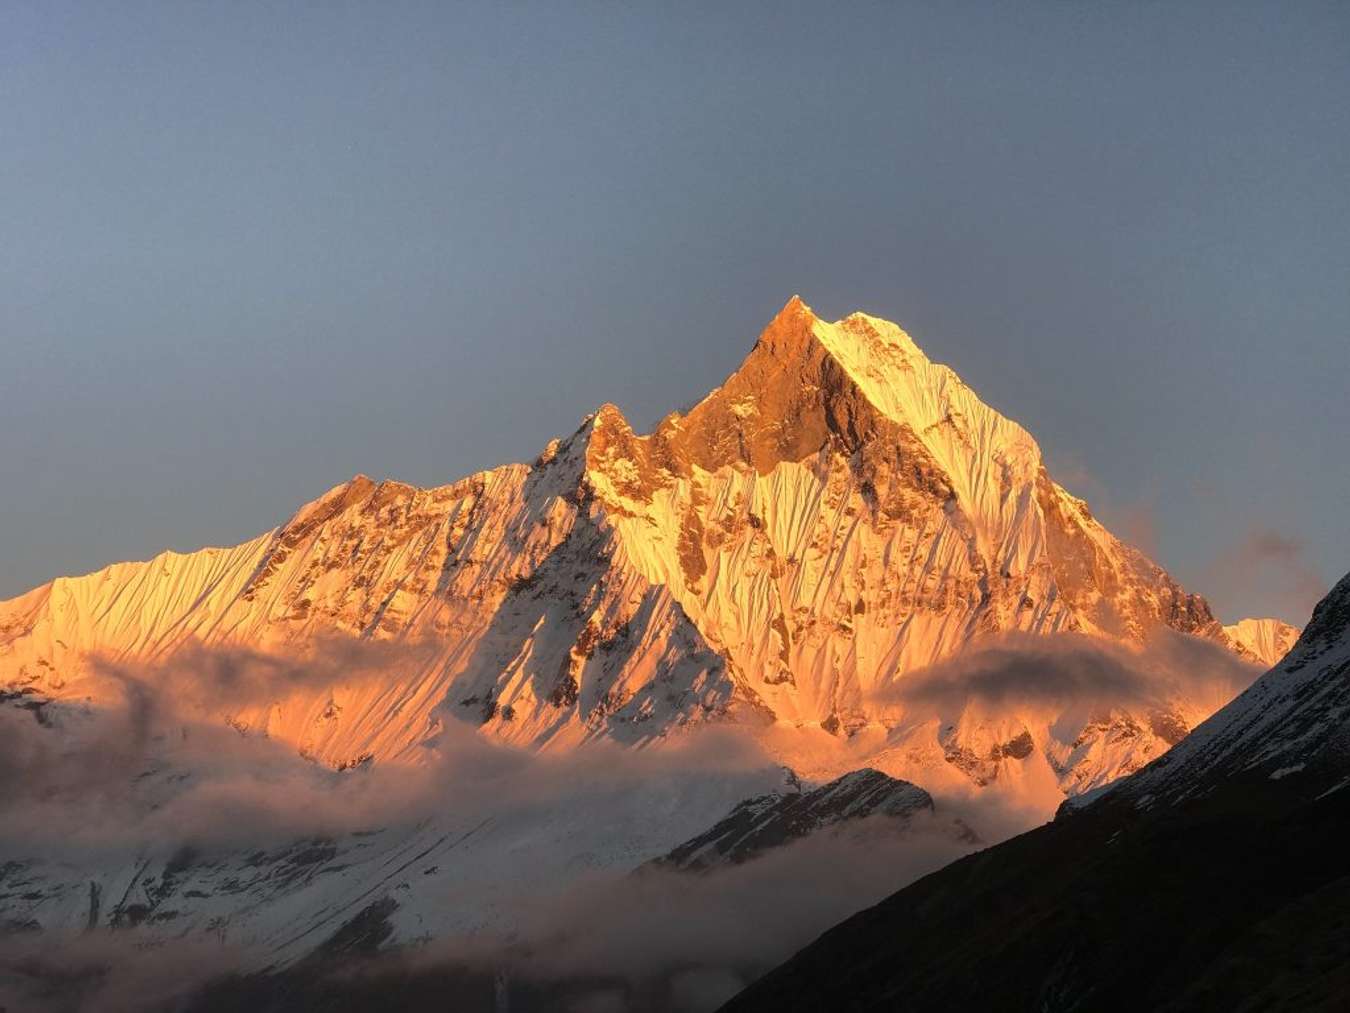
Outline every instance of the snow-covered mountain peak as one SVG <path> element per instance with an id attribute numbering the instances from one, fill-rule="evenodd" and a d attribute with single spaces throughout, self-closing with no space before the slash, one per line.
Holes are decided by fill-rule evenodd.
<path id="1" fill-rule="evenodd" d="M 1039 778 L 1073 791 L 1140 765 L 1176 739 L 1144 712 L 1105 723 L 1009 711 L 967 722 L 963 706 L 935 717 L 894 702 L 903 678 L 993 635 L 1081 632 L 1141 643 L 1159 627 L 1231 644 L 1204 601 L 1098 524 L 1084 504 L 1053 483 L 1028 432 L 987 405 L 947 367 L 933 363 L 898 326 L 861 313 L 826 323 L 796 296 L 769 323 L 740 367 L 688 412 L 671 414 L 640 436 L 615 404 L 604 404 L 528 464 L 510 464 L 428 490 L 358 475 L 301 508 L 283 525 L 236 549 L 163 557 L 60 582 L 0 605 L 0 681 L 51 693 L 98 693 L 84 659 L 95 654 L 159 661 L 186 644 L 302 649 L 329 635 L 436 645 L 434 654 L 386 679 L 350 680 L 230 707 L 229 719 L 338 766 L 364 757 L 415 759 L 450 715 L 505 740 L 538 747 L 600 735 L 639 742 L 706 719 L 745 718 L 825 751 L 862 735 L 891 757 L 885 773 L 927 783 L 946 774 L 980 784 L 1035 766 Z M 1184 711 L 1187 724 L 1214 709 L 1199 701 Z M 838 775 L 827 754 L 810 776 Z"/>
<path id="2" fill-rule="evenodd" d="M 803 347 L 809 339 L 812 328 L 819 319 L 811 308 L 795 293 L 774 316 L 760 335 L 758 344 L 765 345 L 780 355 L 789 355 Z"/>
<path id="3" fill-rule="evenodd" d="M 842 319 L 831 323 L 818 316 L 798 295 L 793 295 L 773 318 L 760 337 L 760 343 L 768 346 L 781 355 L 800 351 L 812 339 L 829 342 L 832 350 L 842 350 L 856 357 L 868 357 L 898 369 L 907 368 L 908 363 L 915 360 L 927 361 L 927 357 L 907 333 L 894 323 L 857 310 Z"/>
<path id="4" fill-rule="evenodd" d="M 1224 630 L 1231 640 L 1268 667 L 1276 665 L 1293 646 L 1300 634 L 1299 628 L 1276 618 L 1245 618 L 1234 624 L 1225 626 Z"/>
<path id="5" fill-rule="evenodd" d="M 881 429 L 901 428 L 906 442 L 920 446 L 956 480 L 968 503 L 980 501 L 976 486 L 991 479 L 998 485 L 1035 483 L 1041 470 L 1041 452 L 1026 430 L 989 407 L 948 367 L 933 363 L 902 329 L 890 322 L 858 312 L 832 324 L 821 319 L 795 295 L 767 325 L 747 357 L 725 382 L 686 413 L 671 413 L 646 437 L 659 463 L 676 475 L 686 474 L 691 464 L 710 472 L 728 464 L 750 464 L 763 474 L 781 462 L 801 461 L 831 441 L 851 452 Z M 615 405 L 605 405 L 590 417 L 592 428 L 613 426 L 621 440 L 633 431 Z"/>

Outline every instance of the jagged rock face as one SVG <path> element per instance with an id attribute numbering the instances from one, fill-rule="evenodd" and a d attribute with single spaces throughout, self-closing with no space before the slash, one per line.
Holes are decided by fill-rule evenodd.
<path id="1" fill-rule="evenodd" d="M 1220 638 L 1221 630 L 1203 599 L 1186 593 L 1160 569 L 1101 529 L 1083 504 L 1049 481 L 1030 435 L 983 404 L 945 367 L 933 365 L 895 325 L 859 315 L 829 326 L 794 299 L 770 326 L 741 369 L 685 417 L 669 416 L 649 437 L 636 437 L 613 407 L 600 412 L 588 455 L 589 477 L 629 556 L 653 581 L 670 588 L 688 614 L 777 716 L 791 720 L 841 720 L 846 729 L 866 722 L 868 693 L 897 675 L 948 656 L 981 632 L 1081 630 L 1135 638 L 1160 625 Z"/>
<path id="2" fill-rule="evenodd" d="M 614 536 L 588 502 L 580 480 L 584 435 L 552 448 L 533 467 L 509 466 L 430 491 L 358 477 L 301 510 L 287 525 L 235 549 L 163 555 L 147 564 L 121 564 L 87 578 L 60 579 L 7 605 L 2 661 L 7 681 L 73 696 L 106 691 L 86 662 L 90 652 L 150 662 L 191 641 L 301 650 L 327 633 L 400 640 L 420 647 L 376 678 L 290 695 L 265 708 L 246 706 L 231 716 L 237 727 L 293 741 L 308 755 L 336 765 L 363 757 L 410 758 L 446 713 L 490 725 L 502 735 L 542 744 L 561 732 L 576 738 L 600 729 L 619 736 L 644 734 L 645 723 L 660 715 L 659 728 L 728 708 L 733 692 L 721 658 L 706 645 L 669 594 L 613 560 Z"/>
<path id="3" fill-rule="evenodd" d="M 130 661 L 159 661 L 191 641 L 301 652 L 329 633 L 429 647 L 381 675 L 240 705 L 229 716 L 238 728 L 293 742 L 308 755 L 335 765 L 367 758 L 412 760 L 445 719 L 480 722 L 488 734 L 527 745 L 562 744 L 599 734 L 636 742 L 693 721 L 726 717 L 847 737 L 864 730 L 883 738 L 890 772 L 917 777 L 927 763 L 986 784 L 1031 758 L 1072 791 L 1140 766 L 1175 740 L 1146 714 L 1084 727 L 1059 749 L 1045 731 L 1057 716 L 953 715 L 949 725 L 915 725 L 897 705 L 880 702 L 897 680 L 991 633 L 1080 631 L 1137 641 L 1159 626 L 1229 642 L 1206 603 L 1098 525 L 1085 505 L 1050 480 L 1031 435 L 987 406 L 947 367 L 932 363 L 897 326 L 860 314 L 826 324 L 795 297 L 772 322 L 740 369 L 687 414 L 667 416 L 650 435 L 636 435 L 616 407 L 606 406 L 530 465 L 510 465 L 432 490 L 356 478 L 304 508 L 283 526 L 237 548 L 173 554 L 54 582 L 0 606 L 0 683 L 71 697 L 111 692 L 87 663 L 92 652 Z M 1123 728 L 1139 731 L 1103 765 L 1091 745 Z"/>
<path id="4" fill-rule="evenodd" d="M 650 865 L 694 871 L 741 863 L 819 831 L 857 825 L 874 817 L 884 818 L 876 823 L 889 830 L 903 830 L 919 814 L 933 815 L 935 805 L 930 795 L 919 787 L 872 769 L 851 772 L 811 791 L 777 792 L 745 800 L 705 832 L 681 844 Z M 974 834 L 954 820 L 942 828 L 956 839 L 975 844 Z"/>

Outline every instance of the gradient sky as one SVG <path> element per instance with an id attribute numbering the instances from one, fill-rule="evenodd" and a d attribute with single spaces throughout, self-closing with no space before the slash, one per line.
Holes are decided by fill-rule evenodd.
<path id="1" fill-rule="evenodd" d="M 1214 602 L 1222 617 L 1275 613 L 1300 622 L 1317 593 L 1350 566 L 1350 6 L 1344 3 L 793 5 L 444 4 L 44 3 L 0 6 L 0 597 L 113 561 L 246 539 L 357 471 L 429 485 L 534 453 L 601 402 L 616 401 L 640 429 L 712 388 L 744 357 L 762 326 L 794 291 L 830 320 L 859 308 L 900 322 L 926 350 L 1038 436 L 1055 474 L 1113 526 Z"/>

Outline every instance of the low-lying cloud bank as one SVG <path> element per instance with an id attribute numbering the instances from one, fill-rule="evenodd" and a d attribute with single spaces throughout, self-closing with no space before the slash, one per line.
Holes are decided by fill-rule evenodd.
<path id="1" fill-rule="evenodd" d="M 222 707 L 236 709 L 280 699 L 292 692 L 360 683 L 372 679 L 388 680 L 401 671 L 419 671 L 441 648 L 435 641 L 380 641 L 333 635 L 318 637 L 302 650 L 268 652 L 237 645 L 207 646 L 193 641 L 153 664 L 131 663 L 109 657 L 90 659 L 94 672 L 121 684 L 127 691 L 129 704 L 143 713 L 208 714 Z"/>
<path id="2" fill-rule="evenodd" d="M 0 779 L 13 788 L 0 795 L 0 848 L 6 854 L 61 854 L 73 860 L 109 848 L 138 847 L 166 851 L 268 846 L 306 836 L 333 835 L 415 820 L 437 811 L 492 813 L 579 795 L 598 797 L 672 777 L 737 776 L 774 767 L 749 739 L 729 728 L 715 728 L 639 752 L 602 740 L 565 753 L 535 753 L 489 741 L 465 723 L 448 719 L 425 764 L 416 766 L 365 765 L 341 772 L 303 759 L 288 745 L 188 716 L 157 704 L 146 707 L 146 684 L 139 682 L 126 707 L 82 711 L 48 703 L 43 723 L 17 708 L 0 706 Z"/>
<path id="3" fill-rule="evenodd" d="M 340 772 L 301 759 L 291 747 L 222 725 L 221 707 L 264 703 L 288 691 L 374 677 L 419 661 L 423 648 L 331 642 L 298 657 L 195 648 L 148 669 L 103 662 L 101 672 L 124 688 L 122 704 L 88 711 L 55 702 L 36 710 L 0 704 L 0 860 L 35 858 L 89 868 L 118 855 L 222 854 L 424 820 L 450 812 L 463 824 L 514 813 L 525 827 L 535 811 L 597 813 L 622 834 L 622 821 L 671 817 L 643 806 L 677 804 L 683 788 L 654 792 L 652 787 L 718 783 L 728 799 L 770 782 L 773 764 L 743 732 L 726 726 L 692 733 L 665 746 L 636 751 L 601 741 L 559 755 L 529 753 L 485 740 L 471 725 L 448 718 L 426 764 L 414 768 L 373 765 Z M 230 978 L 236 968 L 258 966 L 258 954 L 197 936 L 149 946 L 136 933 L 99 931 L 59 940 L 49 935 L 0 934 L 0 1007 L 18 1010 L 353 1009 L 401 995 L 405 1008 L 443 1008 L 448 987 L 463 1009 L 708 1010 L 843 918 L 973 849 L 949 830 L 958 816 L 990 842 L 1028 827 L 1028 815 L 994 793 L 975 793 L 958 801 L 940 799 L 937 817 L 920 819 L 902 837 L 880 820 L 808 838 L 738 866 L 698 874 L 627 866 L 588 869 L 586 856 L 566 856 L 568 873 L 543 886 L 523 876 L 492 899 L 498 916 L 489 924 L 387 954 L 294 965 L 281 979 Z M 1258 673 L 1216 646 L 1192 638 L 1159 636 L 1137 651 L 1085 637 L 1007 638 L 903 679 L 882 701 L 909 709 L 959 709 L 969 702 L 1090 707 L 1161 705 L 1176 694 L 1212 694 L 1217 708 Z"/>
<path id="4" fill-rule="evenodd" d="M 230 973 L 256 955 L 201 940 L 176 940 L 148 948 L 131 937 L 99 932 L 55 947 L 40 937 L 12 941 L 0 959 L 0 1006 L 51 1013 L 90 1010 L 118 1013 L 147 1010 L 365 1010 L 377 1003 L 405 1009 L 444 1009 L 448 987 L 458 1010 L 709 1011 L 837 922 L 972 850 L 936 818 L 928 817 L 901 835 L 878 819 L 844 831 L 810 837 L 744 864 L 695 874 L 659 868 L 586 873 L 552 891 L 503 897 L 511 930 L 469 933 L 378 955 L 346 953 L 292 967 L 277 977 L 233 978 Z"/>

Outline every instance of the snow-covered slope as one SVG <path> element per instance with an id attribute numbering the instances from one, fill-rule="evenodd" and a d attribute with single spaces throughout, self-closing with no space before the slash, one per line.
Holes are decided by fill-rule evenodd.
<path id="1" fill-rule="evenodd" d="M 1218 704 L 1179 697 L 1142 711 L 960 706 L 929 714 L 896 702 L 893 690 L 907 675 L 999 633 L 1081 632 L 1136 644 L 1162 628 L 1233 646 L 1206 603 L 1100 525 L 1084 503 L 1053 482 L 1029 433 L 982 402 L 949 368 L 930 361 L 898 326 L 861 314 L 825 323 L 794 297 L 771 322 L 739 370 L 687 414 L 671 414 L 644 437 L 608 404 L 528 465 L 509 465 L 430 490 L 358 477 L 307 505 L 285 524 L 243 545 L 116 565 L 85 577 L 62 578 L 0 606 L 0 683 L 95 706 L 124 692 L 128 672 L 155 685 L 189 646 L 297 657 L 312 670 L 333 669 L 328 680 L 276 677 L 258 693 L 212 697 L 211 707 L 242 731 L 283 740 L 321 763 L 417 762 L 446 720 L 468 721 L 502 741 L 553 749 L 596 736 L 641 743 L 692 723 L 730 718 L 761 729 L 784 760 L 814 777 L 834 776 L 865 761 L 929 787 L 1023 782 L 1052 793 L 1086 789 L 1142 766 Z M 332 637 L 393 647 L 378 665 L 324 661 Z"/>
<path id="2" fill-rule="evenodd" d="M 1280 662 L 1297 640 L 1300 632 L 1298 628 L 1275 618 L 1244 618 L 1235 624 L 1224 626 L 1225 632 L 1234 643 L 1247 650 L 1265 666 L 1270 667 Z"/>

